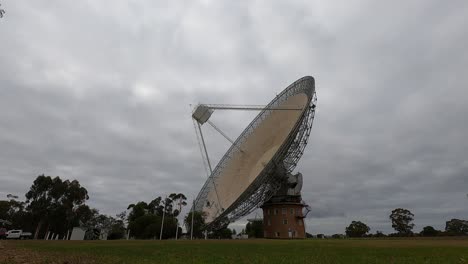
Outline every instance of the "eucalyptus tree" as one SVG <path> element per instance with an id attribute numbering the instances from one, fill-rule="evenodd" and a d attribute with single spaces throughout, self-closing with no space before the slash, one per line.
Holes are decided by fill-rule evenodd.
<path id="1" fill-rule="evenodd" d="M 362 237 L 367 234 L 370 230 L 370 227 L 360 221 L 352 221 L 352 222 L 348 227 L 347 226 L 345 231 L 347 236 L 352 237 Z"/>
<path id="2" fill-rule="evenodd" d="M 414 214 L 412 214 L 409 210 L 401 208 L 397 208 L 392 211 L 389 217 L 392 223 L 392 227 L 401 235 L 410 235 L 414 226 L 415 225 L 411 222 L 414 220 Z"/>
<path id="3" fill-rule="evenodd" d="M 63 181 L 58 176 L 54 178 L 50 176 L 40 175 L 35 180 L 26 195 L 26 199 L 27 209 L 31 212 L 33 220 L 36 224 L 36 229 L 34 234 L 34 238 L 37 239 L 43 226 L 46 222 L 48 225 L 47 229 L 51 228 L 58 232 L 62 232 L 68 228 L 67 224 L 71 223 L 75 214 L 75 210 L 85 203 L 89 198 L 87 190 L 76 180 L 71 181 L 67 180 Z"/>

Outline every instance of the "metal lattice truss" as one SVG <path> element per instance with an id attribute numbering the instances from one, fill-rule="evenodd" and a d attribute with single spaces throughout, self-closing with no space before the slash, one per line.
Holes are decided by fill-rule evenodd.
<path id="1" fill-rule="evenodd" d="M 205 203 L 206 203 L 208 194 L 217 182 L 217 179 L 234 154 L 240 150 L 235 146 L 240 146 L 267 117 L 273 113 L 275 107 L 279 107 L 283 103 L 291 96 L 301 93 L 305 93 L 308 98 L 307 106 L 302 113 L 294 127 L 290 132 L 286 140 L 281 146 L 273 157 L 265 167 L 260 174 L 238 198 L 238 199 L 227 208 L 221 210 L 219 215 L 212 222 L 208 223 L 208 228 L 215 229 L 226 225 L 250 213 L 272 197 L 280 187 L 287 174 L 292 172 L 296 166 L 298 161 L 302 155 L 307 144 L 315 114 L 316 100 L 314 78 L 307 76 L 298 80 L 289 86 L 271 102 L 256 117 L 247 127 L 222 158 L 209 177 L 202 188 L 195 201 L 194 209 L 201 212 Z"/>

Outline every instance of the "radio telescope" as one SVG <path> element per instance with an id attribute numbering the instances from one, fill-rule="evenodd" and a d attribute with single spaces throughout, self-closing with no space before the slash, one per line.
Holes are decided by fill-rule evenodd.
<path id="1" fill-rule="evenodd" d="M 315 82 L 313 77 L 307 76 L 296 81 L 285 89 L 266 106 L 245 106 L 200 104 L 195 107 L 192 116 L 204 159 L 210 171 L 208 178 L 196 198 L 192 210 L 204 212 L 206 217 L 207 228 L 214 229 L 221 228 L 260 207 L 264 208 L 264 219 L 267 214 L 276 215 L 276 210 L 288 204 L 287 211 L 294 212 L 294 217 L 301 220 L 304 216 L 302 209 L 307 206 L 301 199 L 302 176 L 299 172 L 296 176 L 291 174 L 301 156 L 308 141 L 315 113 L 316 103 Z M 256 110 L 260 112 L 234 142 L 209 120 L 213 112 L 218 110 Z M 213 170 L 212 169 L 201 127 L 208 123 L 232 143 L 230 147 Z M 284 233 L 272 232 L 269 236 L 284 237 Z M 267 224 L 264 220 L 265 234 L 267 233 Z M 291 227 L 288 234 L 291 238 Z M 295 210 L 301 208 L 301 212 Z"/>

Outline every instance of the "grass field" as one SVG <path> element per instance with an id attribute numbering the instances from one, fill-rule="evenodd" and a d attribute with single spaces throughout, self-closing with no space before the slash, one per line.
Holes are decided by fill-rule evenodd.
<path id="1" fill-rule="evenodd" d="M 287 241 L 289 240 L 250 240 L 166 241 L 161 242 L 157 241 L 12 241 L 2 242 L 3 247 L 0 252 L 9 252 L 6 257 L 0 258 L 0 263 L 144 263 L 312 263 L 468 263 L 468 239 L 439 238 L 433 239 L 338 239 Z M 16 257 L 12 255 L 23 255 L 24 258 Z"/>

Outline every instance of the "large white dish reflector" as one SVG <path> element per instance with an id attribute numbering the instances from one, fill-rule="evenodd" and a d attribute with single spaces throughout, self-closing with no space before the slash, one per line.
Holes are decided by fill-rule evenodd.
<path id="1" fill-rule="evenodd" d="M 270 198 L 279 187 L 281 181 L 286 172 L 291 172 L 302 154 L 309 135 L 315 111 L 315 83 L 313 77 L 307 76 L 298 80 L 289 86 L 266 106 L 248 126 L 235 142 L 236 147 L 232 145 L 215 168 L 198 195 L 195 204 L 195 210 L 202 211 L 206 214 L 206 222 L 210 225 L 224 225 L 248 213 L 261 203 Z"/>

